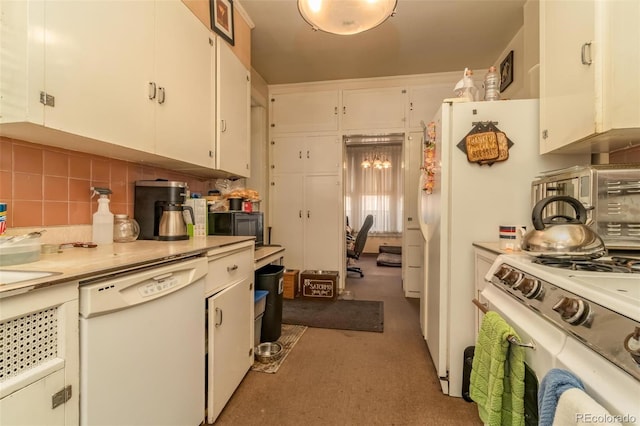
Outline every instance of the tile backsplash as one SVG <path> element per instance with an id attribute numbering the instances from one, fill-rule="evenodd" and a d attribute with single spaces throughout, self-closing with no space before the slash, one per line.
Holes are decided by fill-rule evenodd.
<path id="1" fill-rule="evenodd" d="M 123 213 L 133 216 L 135 180 L 160 178 L 187 182 L 191 192 L 198 192 L 206 194 L 215 182 L 160 168 L 110 158 L 31 143 L 0 136 L 0 201 L 8 203 L 7 227 L 28 227 L 91 224 L 93 214 L 97 208 L 96 197 L 91 198 L 90 186 L 107 187 L 112 190 L 110 209 L 114 214 Z"/>

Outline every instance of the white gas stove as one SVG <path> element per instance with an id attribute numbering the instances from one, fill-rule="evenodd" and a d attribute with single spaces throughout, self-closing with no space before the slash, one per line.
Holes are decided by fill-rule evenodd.
<path id="1" fill-rule="evenodd" d="M 613 256 L 586 262 L 579 261 L 560 265 L 556 259 L 538 258 L 524 254 L 498 256 L 485 278 L 489 283 L 481 294 L 489 309 L 500 312 L 519 334 L 523 344 L 530 346 L 525 352 L 528 365 L 533 368 L 539 381 L 552 368 L 565 368 L 581 378 L 589 394 L 613 414 L 624 416 L 623 423 L 636 425 L 640 420 L 640 279 L 640 256 L 633 259 Z"/>

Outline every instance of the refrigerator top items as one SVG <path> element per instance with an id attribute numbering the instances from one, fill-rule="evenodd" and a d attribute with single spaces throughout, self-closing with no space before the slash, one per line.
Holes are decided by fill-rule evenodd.
<path id="1" fill-rule="evenodd" d="M 500 224 L 515 223 L 531 226 L 530 182 L 542 170 L 556 169 L 590 162 L 590 155 L 539 155 L 538 128 L 538 100 L 531 99 L 494 102 L 444 102 L 432 121 L 434 125 L 426 128 L 431 168 L 423 174 L 418 202 L 420 226 L 427 246 L 425 286 L 422 290 L 421 326 L 444 393 L 454 396 L 462 396 L 462 385 L 464 349 L 475 344 L 475 311 L 469 301 L 473 299 L 475 277 L 472 244 L 479 241 L 496 241 Z M 468 161 L 467 155 L 456 146 L 478 122 L 491 122 L 513 142 L 506 160 L 484 167 Z M 421 190 L 426 185 L 430 190 Z"/>

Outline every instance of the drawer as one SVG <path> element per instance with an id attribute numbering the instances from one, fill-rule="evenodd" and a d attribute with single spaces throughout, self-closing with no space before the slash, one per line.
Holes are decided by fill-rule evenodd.
<path id="1" fill-rule="evenodd" d="M 228 285 L 246 278 L 253 282 L 254 266 L 254 252 L 252 248 L 233 252 L 229 254 L 210 258 L 208 265 L 208 273 L 206 279 L 205 294 L 209 296 Z"/>

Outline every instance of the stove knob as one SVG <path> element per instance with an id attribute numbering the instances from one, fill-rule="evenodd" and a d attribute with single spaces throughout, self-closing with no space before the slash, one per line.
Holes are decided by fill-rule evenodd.
<path id="1" fill-rule="evenodd" d="M 508 267 L 509 266 L 502 265 L 493 275 L 501 281 L 512 271 L 512 268 Z"/>
<path id="2" fill-rule="evenodd" d="M 514 288 L 521 291 L 524 296 L 529 299 L 539 299 L 542 295 L 542 286 L 540 280 L 532 277 L 524 277 Z"/>
<path id="3" fill-rule="evenodd" d="M 636 327 L 634 332 L 627 336 L 624 342 L 624 347 L 630 354 L 636 363 L 640 365 L 640 327 Z"/>
<path id="4" fill-rule="evenodd" d="M 510 273 L 505 276 L 503 280 L 503 284 L 510 286 L 514 286 L 516 284 L 522 279 L 524 275 L 520 272 L 513 269 Z"/>
<path id="5" fill-rule="evenodd" d="M 575 299 L 567 297 L 563 297 L 559 302 L 554 305 L 552 309 L 560 314 L 562 319 L 566 322 L 573 325 L 579 325 L 585 323 L 589 316 L 590 309 L 587 303 L 580 299 Z"/>

